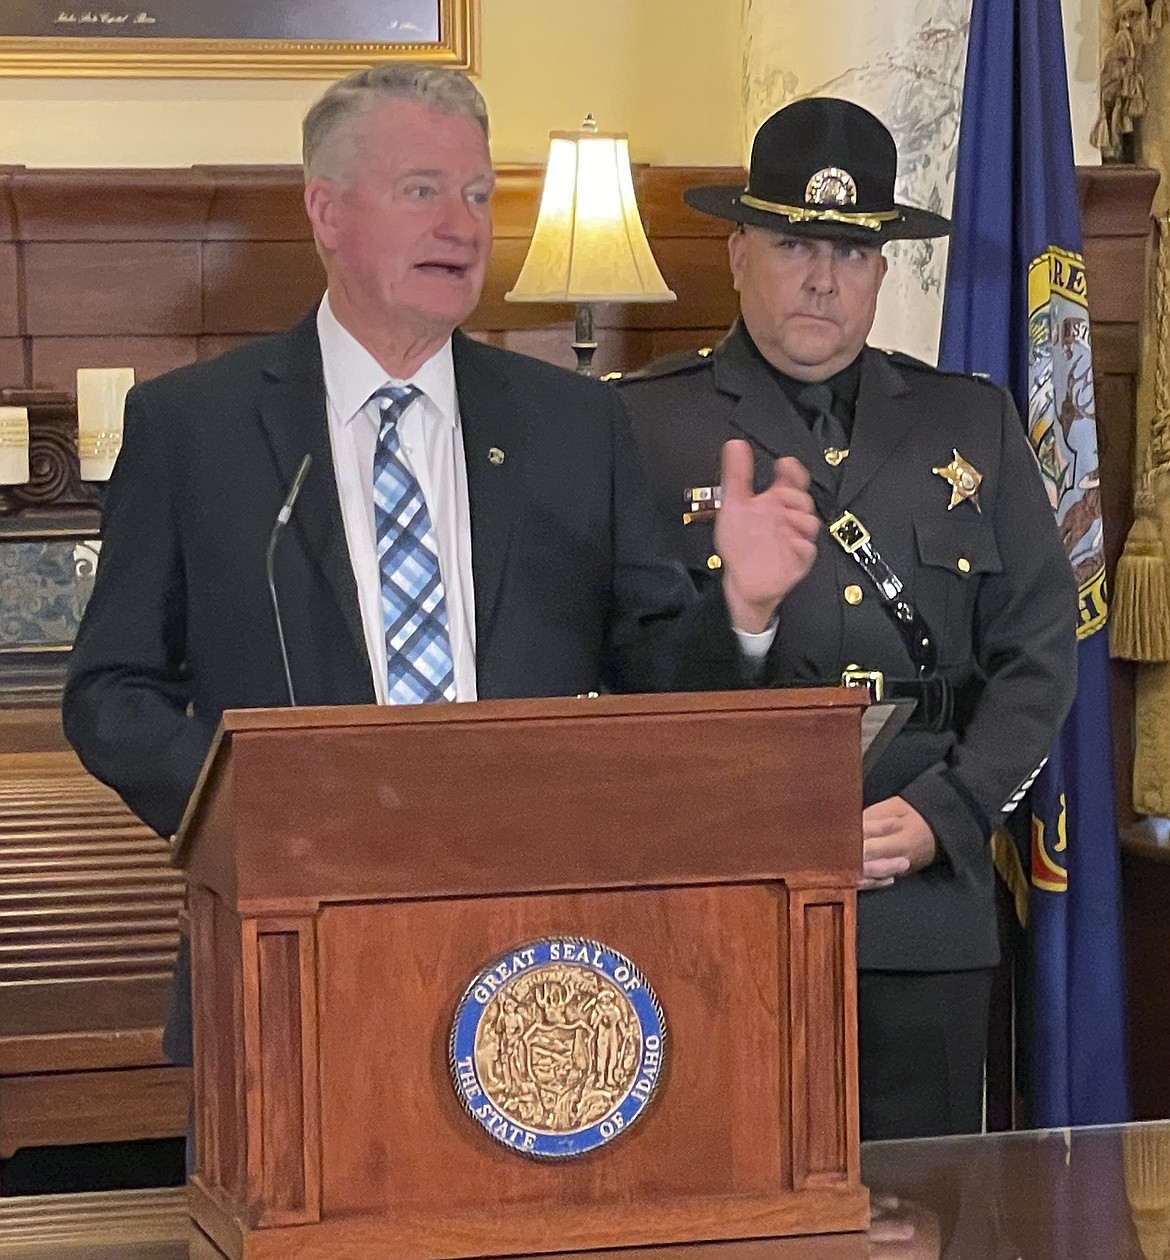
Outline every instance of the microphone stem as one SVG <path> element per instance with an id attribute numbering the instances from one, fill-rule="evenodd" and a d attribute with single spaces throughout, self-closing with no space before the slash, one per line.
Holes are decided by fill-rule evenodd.
<path id="1" fill-rule="evenodd" d="M 274 560 L 275 548 L 284 524 L 279 519 L 270 536 L 266 553 L 266 569 L 269 592 L 273 610 L 279 648 L 289 703 L 290 707 L 297 707 L 279 604 L 274 577 Z"/>
<path id="2" fill-rule="evenodd" d="M 273 612 L 288 698 L 290 707 L 297 707 L 297 703 L 291 673 L 274 573 L 274 559 L 276 547 L 284 527 L 290 519 L 294 506 L 312 462 L 310 454 L 305 454 L 299 465 L 287 495 L 278 513 L 268 540 L 265 562 L 267 581 Z"/>

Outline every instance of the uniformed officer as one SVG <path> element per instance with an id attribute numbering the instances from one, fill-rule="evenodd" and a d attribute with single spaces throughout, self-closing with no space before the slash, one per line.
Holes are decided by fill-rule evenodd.
<path id="1" fill-rule="evenodd" d="M 986 382 L 866 347 L 886 266 L 885 241 L 945 235 L 947 219 L 895 202 L 896 148 L 879 119 L 845 100 L 821 98 L 792 103 L 765 121 L 754 141 L 748 187 L 702 187 L 684 194 L 690 206 L 734 223 L 728 247 L 741 318 L 715 351 L 673 357 L 620 381 L 662 513 L 671 525 L 676 546 L 700 586 L 721 567 L 712 534 L 721 447 L 729 437 L 747 438 L 764 475 L 776 457 L 797 456 L 811 474 L 811 492 L 824 524 L 813 569 L 781 604 L 765 682 L 779 686 L 862 682 L 915 703 L 911 718 L 865 778 L 864 862 L 858 913 L 861 1122 L 864 1139 L 980 1130 L 991 970 L 999 960 L 989 839 L 1046 755 L 1074 696 L 1076 588 L 1039 472 L 1009 394 Z"/>

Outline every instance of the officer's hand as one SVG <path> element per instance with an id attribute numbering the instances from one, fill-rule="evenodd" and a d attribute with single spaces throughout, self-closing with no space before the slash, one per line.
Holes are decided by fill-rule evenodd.
<path id="1" fill-rule="evenodd" d="M 859 885 L 861 890 L 889 886 L 896 878 L 924 867 L 934 860 L 936 853 L 936 842 L 932 831 L 921 815 L 900 797 L 891 797 L 867 807 L 863 812 L 863 877 Z"/>
<path id="2" fill-rule="evenodd" d="M 715 547 L 722 560 L 723 588 L 732 622 L 738 629 L 755 634 L 765 630 L 780 600 L 808 573 L 816 554 L 815 538 L 821 526 L 807 492 L 808 474 L 799 462 L 792 457 L 777 460 L 772 484 L 759 495 L 752 490 L 753 454 L 750 445 L 741 439 L 725 443 L 722 453 L 722 501 L 715 525 Z"/>

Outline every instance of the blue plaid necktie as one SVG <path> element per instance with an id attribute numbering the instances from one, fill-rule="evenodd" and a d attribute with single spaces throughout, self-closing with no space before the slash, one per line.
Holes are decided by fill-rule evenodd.
<path id="1" fill-rule="evenodd" d="M 408 704 L 456 700 L 453 659 L 447 625 L 447 613 L 434 530 L 419 482 L 401 455 L 398 420 L 421 393 L 414 387 L 386 386 L 371 395 L 380 412 L 380 428 L 373 469 L 373 493 L 376 541 L 381 581 L 381 598 L 387 657 L 388 703 Z"/>

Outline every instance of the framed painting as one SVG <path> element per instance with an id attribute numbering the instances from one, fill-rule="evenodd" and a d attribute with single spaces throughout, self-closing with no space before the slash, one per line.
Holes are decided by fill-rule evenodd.
<path id="1" fill-rule="evenodd" d="M 332 77 L 381 60 L 417 60 L 474 70 L 479 0 L 4 0 L 0 5 L 0 73 L 11 75 L 146 77 Z"/>

